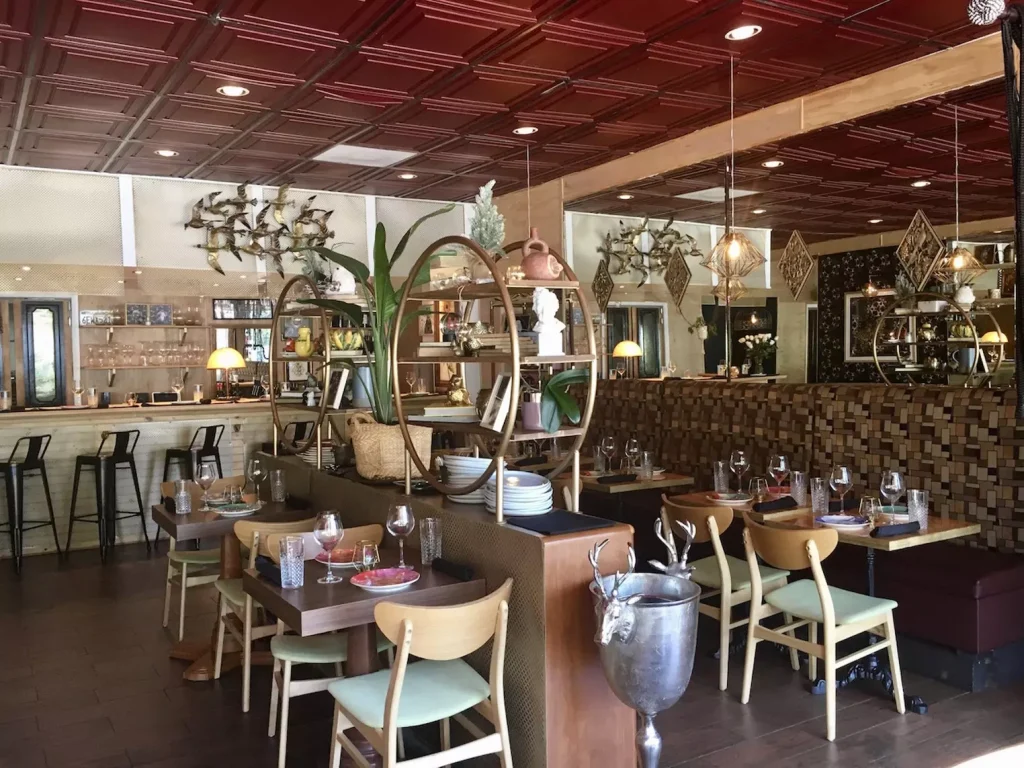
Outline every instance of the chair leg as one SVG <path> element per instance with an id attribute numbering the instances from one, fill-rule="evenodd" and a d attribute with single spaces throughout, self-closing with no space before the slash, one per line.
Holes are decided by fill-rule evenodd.
<path id="1" fill-rule="evenodd" d="M 885 631 L 890 643 L 888 650 L 889 660 L 894 690 L 894 697 L 897 710 L 900 714 L 905 714 L 905 702 L 901 671 L 896 642 L 896 635 L 892 613 L 890 612 L 886 615 Z"/>
<path id="2" fill-rule="evenodd" d="M 149 537 L 146 521 L 145 512 L 145 508 L 143 504 L 136 466 L 133 456 L 129 460 L 129 464 L 134 486 L 134 488 L 138 504 L 139 513 L 138 513 L 148 553 L 152 551 L 152 546 Z"/>
<path id="3" fill-rule="evenodd" d="M 441 721 L 440 728 L 441 750 L 446 751 L 451 748 L 450 729 L 450 718 L 443 718 Z M 445 765 L 444 768 L 451 768 L 450 765 Z"/>
<path id="4" fill-rule="evenodd" d="M 65 557 L 69 557 L 73 526 L 75 519 L 75 512 L 81 472 L 81 466 L 77 461 L 75 471 L 69 519 L 67 538 L 64 551 Z"/>
<path id="5" fill-rule="evenodd" d="M 510 739 L 508 733 L 508 724 L 503 695 L 502 693 L 496 701 L 492 700 L 497 720 L 497 730 L 501 737 L 502 749 L 499 755 L 499 759 L 501 768 L 513 768 Z"/>
<path id="6" fill-rule="evenodd" d="M 799 671 L 800 668 L 799 663 L 799 655 L 797 649 L 794 647 L 790 647 L 789 652 L 791 666 L 794 671 Z M 787 613 L 783 613 L 784 621 L 787 625 L 793 622 L 793 616 Z M 795 639 L 796 637 L 796 630 L 792 630 L 789 634 Z"/>
<path id="7" fill-rule="evenodd" d="M 719 619 L 720 623 L 719 676 L 719 689 L 725 692 L 728 688 L 728 678 L 731 612 L 730 596 L 722 593 L 720 603 L 720 614 Z"/>
<path id="8" fill-rule="evenodd" d="M 285 768 L 288 728 L 290 693 L 290 688 L 292 668 L 292 663 L 285 660 L 283 670 L 283 679 L 281 693 L 281 721 L 279 743 L 278 764 L 278 768 Z"/>
<path id="9" fill-rule="evenodd" d="M 748 637 L 745 652 L 744 669 L 741 696 L 741 702 L 745 704 L 749 703 L 753 668 L 755 659 L 757 640 L 755 636 L 755 628 L 759 626 L 760 614 L 760 606 L 751 605 L 748 626 Z"/>
<path id="10" fill-rule="evenodd" d="M 169 621 L 169 616 L 172 588 L 172 578 L 174 574 L 174 570 L 172 562 L 168 559 L 167 568 L 165 590 L 165 595 L 163 613 L 162 624 L 163 628 L 167 628 Z"/>
<path id="11" fill-rule="evenodd" d="M 218 471 L 218 478 L 223 478 L 224 477 L 219 449 L 215 449 L 214 455 L 215 461 Z"/>
<path id="12" fill-rule="evenodd" d="M 50 490 L 45 465 L 40 465 L 40 477 L 41 477 L 51 525 L 54 540 L 58 555 L 58 559 L 63 559 L 64 553 L 61 551 Z"/>
<path id="13" fill-rule="evenodd" d="M 250 704 L 251 662 L 252 640 L 252 599 L 247 596 L 245 604 L 243 652 L 243 675 L 242 708 L 244 713 L 249 712 Z"/>
<path id="14" fill-rule="evenodd" d="M 340 709 L 336 703 L 334 710 L 334 717 L 332 726 L 330 756 L 329 757 L 329 764 L 330 768 L 340 768 L 342 753 L 342 746 L 339 740 L 339 736 L 341 732 L 341 724 L 340 720 L 341 716 Z"/>
<path id="15" fill-rule="evenodd" d="M 831 742 L 835 740 L 836 730 L 836 649 L 835 642 L 826 631 L 825 647 L 824 651 L 826 714 L 826 739 Z"/>
<path id="16" fill-rule="evenodd" d="M 224 622 L 225 616 L 224 612 L 226 604 L 222 596 L 218 601 L 218 623 L 216 645 L 214 675 L 214 679 L 219 679 L 221 675 L 225 629 L 225 624 Z"/>
<path id="17" fill-rule="evenodd" d="M 813 683 L 817 678 L 817 657 L 813 655 L 809 655 L 808 665 L 809 679 Z M 809 639 L 810 643 L 816 645 L 818 641 L 818 623 L 812 621 L 809 625 Z"/>
<path id="18" fill-rule="evenodd" d="M 273 660 L 272 675 L 272 684 L 270 700 L 270 705 L 268 729 L 268 737 L 273 738 L 277 732 L 278 706 L 279 702 L 280 690 L 278 680 L 278 675 L 281 671 L 281 661 L 275 656 Z"/>
<path id="19" fill-rule="evenodd" d="M 187 583 L 187 564 L 183 562 L 181 566 L 180 601 L 179 610 L 177 639 L 179 643 L 183 640 L 186 609 Z"/>

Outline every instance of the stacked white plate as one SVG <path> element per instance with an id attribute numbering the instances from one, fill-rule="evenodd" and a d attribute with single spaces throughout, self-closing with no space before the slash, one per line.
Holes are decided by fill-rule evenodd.
<path id="1" fill-rule="evenodd" d="M 445 455 L 439 460 L 447 470 L 447 485 L 454 487 L 463 487 L 472 484 L 487 470 L 491 463 L 491 459 L 457 455 Z M 448 496 L 449 500 L 457 503 L 472 504 L 479 504 L 484 502 L 484 492 L 483 486 L 468 494 Z"/>
<path id="2" fill-rule="evenodd" d="M 503 511 L 506 516 L 529 516 L 542 515 L 550 512 L 553 506 L 553 497 L 552 486 L 549 480 L 535 473 L 520 471 L 508 471 L 504 473 Z M 488 510 L 494 513 L 496 509 L 496 477 L 491 477 L 485 487 L 484 500 Z"/>

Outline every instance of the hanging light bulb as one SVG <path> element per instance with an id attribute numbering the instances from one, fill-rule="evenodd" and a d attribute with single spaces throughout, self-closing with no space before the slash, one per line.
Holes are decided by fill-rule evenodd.
<path id="1" fill-rule="evenodd" d="M 741 255 L 741 246 L 739 241 L 734 237 L 732 237 L 727 247 L 727 254 L 730 259 L 735 260 Z"/>
<path id="2" fill-rule="evenodd" d="M 749 238 L 738 232 L 731 232 L 724 235 L 700 264 L 711 270 L 723 280 L 732 277 L 745 277 L 766 262 L 765 257 Z"/>
<path id="3" fill-rule="evenodd" d="M 875 298 L 878 294 L 878 287 L 873 282 L 873 281 L 869 275 L 869 278 L 862 288 L 862 295 L 866 298 Z"/>

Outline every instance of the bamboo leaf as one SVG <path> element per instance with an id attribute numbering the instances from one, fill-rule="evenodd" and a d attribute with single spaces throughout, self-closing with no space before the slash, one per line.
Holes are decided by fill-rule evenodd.
<path id="1" fill-rule="evenodd" d="M 450 212 L 455 208 L 455 204 L 451 203 L 418 219 L 407 231 L 400 240 L 390 261 L 390 265 L 393 266 L 401 256 L 412 236 L 421 224 L 430 218 Z"/>

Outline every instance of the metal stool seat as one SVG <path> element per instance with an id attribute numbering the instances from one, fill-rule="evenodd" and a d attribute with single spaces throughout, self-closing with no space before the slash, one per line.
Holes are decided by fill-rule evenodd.
<path id="1" fill-rule="evenodd" d="M 20 437 L 6 462 L 0 462 L 0 476 L 4 480 L 6 489 L 7 523 L 0 523 L 0 532 L 5 532 L 10 536 L 12 556 L 16 573 L 20 574 L 22 562 L 24 537 L 25 532 L 48 526 L 51 527 L 57 552 L 60 558 L 63 554 L 60 547 L 46 470 L 44 457 L 51 440 L 51 434 Z M 49 520 L 26 520 L 24 516 L 24 477 L 37 474 L 41 478 L 45 497 L 49 513 Z M 23 458 L 16 460 L 20 448 L 27 440 L 27 449 Z"/>
<path id="2" fill-rule="evenodd" d="M 224 478 L 219 450 L 219 444 L 225 428 L 223 424 L 198 427 L 187 448 L 171 448 L 166 450 L 162 482 L 169 482 L 172 467 L 177 466 L 180 479 L 194 480 L 199 464 L 208 461 L 215 462 L 219 478 Z M 160 530 L 158 527 L 154 537 L 154 544 L 159 540 Z M 199 437 L 203 435 L 201 442 Z"/>
<path id="3" fill-rule="evenodd" d="M 105 563 L 109 547 L 114 545 L 116 537 L 115 521 L 132 517 L 139 517 L 148 552 L 151 550 L 134 456 L 134 450 L 141 434 L 138 429 L 102 433 L 102 440 L 95 455 L 80 455 L 76 457 L 76 464 L 67 541 L 64 552 L 69 556 L 73 527 L 76 520 L 98 524 L 101 561 Z M 83 470 L 95 472 L 97 513 L 88 515 L 75 515 L 80 478 Z M 138 505 L 138 511 L 120 511 L 116 509 L 116 473 L 117 469 L 130 469 Z M 114 440 L 113 450 L 108 454 L 103 454 L 104 448 L 112 436 Z"/>

